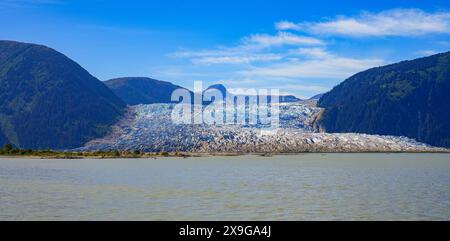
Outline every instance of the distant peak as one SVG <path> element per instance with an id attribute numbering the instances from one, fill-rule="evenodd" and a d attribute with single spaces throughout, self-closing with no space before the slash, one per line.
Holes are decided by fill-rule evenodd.
<path id="1" fill-rule="evenodd" d="M 210 86 L 206 89 L 204 90 L 206 91 L 211 90 L 215 90 L 214 89 L 219 91 L 225 96 L 226 96 L 228 92 L 225 86 L 221 84 L 215 84 Z"/>
<path id="2" fill-rule="evenodd" d="M 224 85 L 220 84 L 215 84 L 210 86 L 206 89 L 208 90 L 209 89 L 217 89 L 222 91 L 223 90 L 227 91 L 226 90 L 226 87 Z"/>
<path id="3" fill-rule="evenodd" d="M 118 77 L 120 78 L 116 78 L 108 80 L 106 81 L 127 81 L 125 82 L 134 81 L 159 81 L 148 77 Z"/>

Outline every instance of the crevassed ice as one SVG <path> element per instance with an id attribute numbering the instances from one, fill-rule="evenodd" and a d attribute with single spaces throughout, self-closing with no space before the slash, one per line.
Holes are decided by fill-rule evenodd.
<path id="1" fill-rule="evenodd" d="M 159 152 L 163 151 L 174 152 L 213 152 L 217 153 L 224 152 L 240 153 L 291 152 L 351 152 L 374 151 L 440 151 L 445 149 L 434 148 L 404 137 L 371 135 L 350 133 L 335 134 L 327 133 L 320 133 L 313 125 L 312 120 L 322 109 L 301 103 L 280 103 L 280 127 L 277 131 L 261 136 L 261 125 L 188 125 L 174 124 L 171 120 L 171 111 L 175 105 L 169 104 L 156 104 L 132 106 L 126 116 L 114 126 L 111 134 L 105 137 L 88 142 L 82 150 L 139 150 L 151 152 Z"/>

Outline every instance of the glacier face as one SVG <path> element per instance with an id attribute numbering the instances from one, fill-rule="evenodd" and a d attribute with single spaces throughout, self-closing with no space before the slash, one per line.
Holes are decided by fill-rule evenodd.
<path id="1" fill-rule="evenodd" d="M 350 133 L 339 134 L 321 133 L 315 128 L 312 120 L 323 110 L 298 101 L 297 103 L 279 103 L 280 128 L 273 131 L 264 131 L 260 125 L 238 125 L 174 124 L 171 119 L 171 115 L 174 105 L 170 104 L 154 104 L 133 106 L 129 107 L 128 114 L 113 127 L 113 131 L 106 137 L 94 140 L 86 144 L 81 150 L 138 150 L 148 152 L 181 152 L 204 153 L 286 153 L 309 152 L 372 152 L 381 151 L 388 152 L 411 151 L 444 151 L 445 149 L 435 148 L 404 137 L 370 135 Z"/>

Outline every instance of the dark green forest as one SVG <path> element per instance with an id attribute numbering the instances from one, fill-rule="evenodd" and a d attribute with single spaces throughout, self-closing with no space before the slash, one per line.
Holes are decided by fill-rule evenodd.
<path id="1" fill-rule="evenodd" d="M 321 124 L 327 132 L 355 132 L 371 134 L 396 135 L 410 137 L 422 142 L 438 146 L 450 147 L 450 52 L 432 56 L 371 69 L 354 75 L 327 93 L 319 100 L 318 105 L 326 110 L 321 120 Z"/>
<path id="2" fill-rule="evenodd" d="M 104 135 L 108 132 L 111 124 L 115 122 L 117 118 L 123 114 L 126 104 L 109 90 L 103 83 L 91 75 L 79 65 L 62 54 L 45 46 L 8 41 L 0 41 L 0 146 L 11 142 L 15 147 L 41 149 L 47 148 L 58 149 L 72 148 L 81 146 L 90 139 Z"/>

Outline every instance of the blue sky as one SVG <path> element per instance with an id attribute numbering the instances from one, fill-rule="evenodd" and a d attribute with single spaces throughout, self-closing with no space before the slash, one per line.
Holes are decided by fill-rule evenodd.
<path id="1" fill-rule="evenodd" d="M 205 84 L 222 83 L 231 88 L 278 88 L 285 93 L 291 93 L 304 98 L 326 91 L 355 73 L 373 67 L 450 50 L 450 3 L 446 1 L 313 1 L 293 1 L 289 0 L 265 1 L 167 1 L 127 1 L 79 0 L 75 1 L 55 0 L 0 0 L 0 39 L 37 43 L 49 46 L 69 56 L 101 80 L 127 76 L 145 76 L 168 81 L 191 88 L 194 80 L 203 80 Z"/>

